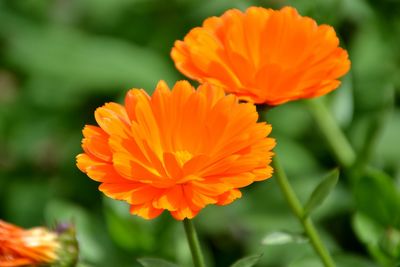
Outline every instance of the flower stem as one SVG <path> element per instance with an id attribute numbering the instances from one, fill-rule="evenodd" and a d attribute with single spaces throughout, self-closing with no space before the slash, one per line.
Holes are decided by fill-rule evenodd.
<path id="1" fill-rule="evenodd" d="M 185 231 L 193 259 L 194 267 L 205 267 L 204 259 L 200 246 L 197 236 L 195 228 L 193 223 L 190 219 L 184 218 L 183 223 Z"/>
<path id="2" fill-rule="evenodd" d="M 339 163 L 344 167 L 349 168 L 355 163 L 356 159 L 356 155 L 351 145 L 331 114 L 321 99 L 314 99 L 306 101 L 311 111 L 311 113 L 319 127 L 326 139 L 330 147 Z"/>
<path id="3" fill-rule="evenodd" d="M 325 247 L 321 240 L 319 235 L 310 217 L 308 216 L 304 216 L 304 210 L 285 173 L 281 165 L 277 156 L 275 155 L 272 163 L 275 171 L 275 176 L 282 192 L 291 209 L 303 226 L 306 233 L 315 251 L 318 255 L 323 263 L 327 267 L 334 267 L 336 266 L 329 252 Z"/>

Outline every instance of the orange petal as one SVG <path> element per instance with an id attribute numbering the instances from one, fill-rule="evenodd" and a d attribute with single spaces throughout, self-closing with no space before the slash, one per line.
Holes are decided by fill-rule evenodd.
<path id="1" fill-rule="evenodd" d="M 227 205 L 231 203 L 235 200 L 241 197 L 242 195 L 240 191 L 236 189 L 233 189 L 219 196 L 218 201 L 216 204 L 219 205 Z"/>
<path id="2" fill-rule="evenodd" d="M 255 106 L 249 103 L 240 103 L 239 98 L 232 95 L 225 95 L 222 89 L 210 84 L 201 85 L 197 91 L 186 81 L 177 82 L 171 90 L 164 81 L 160 81 L 154 93 L 150 98 L 143 90 L 134 89 L 130 90 L 125 100 L 125 107 L 110 103 L 96 110 L 95 116 L 100 127 L 89 126 L 85 128 L 83 146 L 85 152 L 77 156 L 77 167 L 91 178 L 102 183 L 98 189 L 110 198 L 125 201 L 131 205 L 131 213 L 149 219 L 157 217 L 164 210 L 168 210 L 175 219 L 193 218 L 202 209 L 211 204 L 227 204 L 239 197 L 240 193 L 237 189 L 270 177 L 273 170 L 269 166 L 273 154 L 271 150 L 275 145 L 274 140 L 267 137 L 271 130 L 270 126 L 265 123 L 257 123 L 258 116 Z M 210 26 L 219 21 L 209 20 Z M 217 57 L 221 56 L 218 51 L 213 51 Z"/>
<path id="3" fill-rule="evenodd" d="M 228 10 L 221 17 L 212 17 L 205 20 L 202 27 L 197 27 L 193 29 L 185 36 L 183 41 L 176 41 L 171 52 L 171 56 L 178 70 L 185 75 L 202 83 L 209 83 L 222 88 L 227 92 L 232 93 L 244 100 L 260 104 L 277 105 L 290 101 L 324 95 L 339 86 L 338 79 L 349 71 L 350 65 L 347 53 L 342 48 L 338 47 L 339 41 L 333 28 L 327 25 L 318 25 L 312 18 L 300 16 L 295 8 L 285 7 L 280 10 L 275 10 L 258 7 L 249 7 L 245 12 L 235 9 Z"/>
<path id="4" fill-rule="evenodd" d="M 147 203 L 148 204 L 138 205 L 131 205 L 130 211 L 131 213 L 139 216 L 146 219 L 153 219 L 159 216 L 163 211 L 163 209 L 157 209 L 153 207 L 152 206 L 151 204 Z"/>

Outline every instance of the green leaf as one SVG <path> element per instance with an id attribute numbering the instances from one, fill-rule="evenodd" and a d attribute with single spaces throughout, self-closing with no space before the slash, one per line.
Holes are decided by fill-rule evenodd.
<path id="1" fill-rule="evenodd" d="M 343 267 L 352 267 L 356 266 L 369 267 L 377 267 L 377 265 L 376 265 L 369 260 L 365 258 L 361 257 L 357 255 L 347 254 L 334 255 L 336 266 Z M 312 255 L 314 256 L 306 256 L 296 260 L 292 262 L 289 266 L 290 267 L 323 267 L 323 265 L 319 257 Z"/>
<path id="2" fill-rule="evenodd" d="M 369 259 L 362 257 L 358 255 L 346 254 L 342 254 L 340 255 L 335 255 L 335 261 L 337 265 L 337 266 L 346 267 L 362 266 L 365 267 L 377 267 L 377 265 L 369 260 Z"/>
<path id="3" fill-rule="evenodd" d="M 34 103 L 51 107 L 63 105 L 68 106 L 75 105 L 91 94 L 103 92 L 114 94 L 124 92 L 129 88 L 143 88 L 151 92 L 159 79 L 165 80 L 171 85 L 178 77 L 168 57 L 164 57 L 149 47 L 144 47 L 122 39 L 91 34 L 77 29 L 55 25 L 45 25 L 40 27 L 24 19 L 9 14 L 5 14 L 8 22 L 6 26 L 2 25 L 7 30 L 5 34 L 10 46 L 6 60 L 20 69 L 27 77 L 27 92 Z M 53 97 L 56 102 L 52 105 Z"/>
<path id="4" fill-rule="evenodd" d="M 265 237 L 263 239 L 261 242 L 263 245 L 278 245 L 290 243 L 303 243 L 308 241 L 308 240 L 304 235 L 300 234 L 286 232 L 282 231 L 277 231 L 279 232 L 273 232 L 269 234 Z"/>
<path id="5" fill-rule="evenodd" d="M 400 257 L 400 231 L 397 229 L 390 227 L 386 229 L 385 233 L 379 245 L 382 251 L 390 258 L 395 259 L 399 259 Z"/>
<path id="6" fill-rule="evenodd" d="M 128 203 L 113 200 L 103 196 L 104 204 L 104 210 L 107 227 L 110 236 L 117 245 L 129 251 L 142 250 L 149 250 L 154 246 L 156 241 L 154 229 L 154 224 L 146 222 L 137 217 L 130 216 L 129 211 L 128 213 L 129 207 Z"/>
<path id="7" fill-rule="evenodd" d="M 289 267 L 311 267 L 309 266 L 316 267 L 323 267 L 323 265 L 321 261 L 321 259 L 316 256 L 307 256 L 302 258 L 301 258 L 294 261 L 289 264 Z"/>
<path id="8" fill-rule="evenodd" d="M 136 260 L 144 267 L 178 267 L 178 265 L 168 262 L 162 259 L 152 258 L 141 258 Z"/>
<path id="9" fill-rule="evenodd" d="M 304 208 L 304 214 L 305 218 L 307 216 L 314 210 L 323 203 L 323 202 L 332 190 L 337 183 L 338 182 L 339 174 L 339 170 L 335 169 L 326 176 L 317 186 L 312 193 Z"/>
<path id="10" fill-rule="evenodd" d="M 360 212 L 357 212 L 353 217 L 352 221 L 352 225 L 355 232 L 357 236 L 361 241 L 367 245 L 372 245 L 376 246 L 378 244 L 381 237 L 384 233 L 384 227 L 380 224 L 364 214 Z"/>
<path id="11" fill-rule="evenodd" d="M 255 265 L 259 261 L 263 254 L 257 254 L 249 256 L 240 259 L 231 265 L 231 267 L 250 267 Z"/>
<path id="12" fill-rule="evenodd" d="M 385 173 L 377 169 L 369 168 L 366 174 L 360 177 L 360 178 L 355 184 L 353 188 L 358 211 L 362 213 L 384 226 L 390 225 L 396 228 L 400 228 L 400 195 L 396 187 L 395 181 Z"/>
<path id="13" fill-rule="evenodd" d="M 379 262 L 381 266 L 391 266 L 393 258 L 397 256 L 395 255 L 400 252 L 398 231 L 393 228 L 387 228 L 372 218 L 358 211 L 353 217 L 352 221 L 352 225 L 355 232 L 359 240 L 364 243 L 368 250 L 370 254 L 374 258 L 376 262 Z M 363 265 L 352 265 L 355 266 L 365 266 Z"/>

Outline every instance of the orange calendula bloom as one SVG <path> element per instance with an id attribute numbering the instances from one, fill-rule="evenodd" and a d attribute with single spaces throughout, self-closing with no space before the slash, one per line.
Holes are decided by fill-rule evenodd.
<path id="1" fill-rule="evenodd" d="M 82 142 L 84 153 L 77 156 L 77 166 L 91 178 L 101 183 L 99 190 L 111 198 L 129 202 L 132 213 L 147 219 L 155 218 L 165 210 L 169 211 L 175 219 L 193 218 L 202 208 L 209 204 L 226 205 L 242 195 L 238 189 L 257 181 L 271 177 L 273 169 L 269 166 L 275 141 L 266 137 L 271 131 L 271 126 L 264 123 L 257 123 L 258 116 L 255 106 L 249 103 L 240 103 L 235 95 L 226 96 L 221 88 L 213 88 L 205 83 L 196 90 L 186 81 L 180 81 L 170 90 L 164 81 L 160 81 L 151 97 L 143 89 L 132 89 L 127 93 L 124 106 L 114 103 L 108 103 L 96 110 L 95 117 L 99 127 L 86 125 L 83 131 L 84 138 Z"/>
<path id="2" fill-rule="evenodd" d="M 191 30 L 182 41 L 176 41 L 171 54 L 177 68 L 185 75 L 202 83 L 207 82 L 220 86 L 227 92 L 234 93 L 242 99 L 260 104 L 277 105 L 290 101 L 303 98 L 309 98 L 323 95 L 337 88 L 340 83 L 337 79 L 349 71 L 350 63 L 347 52 L 338 46 L 339 42 L 334 29 L 327 25 L 318 25 L 312 18 L 300 16 L 294 8 L 286 7 L 279 10 L 275 10 L 258 7 L 250 7 L 244 13 L 236 9 L 229 10 L 220 17 L 212 17 L 205 20 L 202 27 L 197 27 Z"/>
<path id="3" fill-rule="evenodd" d="M 57 234 L 50 231 L 42 227 L 38 227 L 26 230 L 0 220 L 0 267 L 35 266 L 55 262 L 58 258 L 56 252 L 60 246 L 57 240 Z"/>

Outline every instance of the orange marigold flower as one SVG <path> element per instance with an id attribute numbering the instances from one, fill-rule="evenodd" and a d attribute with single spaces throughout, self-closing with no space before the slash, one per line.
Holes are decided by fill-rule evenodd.
<path id="1" fill-rule="evenodd" d="M 177 69 L 187 76 L 200 82 L 208 82 L 223 87 L 226 92 L 234 93 L 242 99 L 260 104 L 277 105 L 293 100 L 321 96 L 337 88 L 340 83 L 337 79 L 349 71 L 350 63 L 347 52 L 338 46 L 339 41 L 333 28 L 327 25 L 318 25 L 312 18 L 300 16 L 294 7 L 286 7 L 280 10 L 275 10 L 258 7 L 250 7 L 244 13 L 236 9 L 229 10 L 220 17 L 212 17 L 205 20 L 202 27 L 197 27 L 191 30 L 182 41 L 176 41 L 171 53 Z"/>
<path id="2" fill-rule="evenodd" d="M 5 267 L 30 266 L 34 266 L 51 263 L 55 262 L 58 258 L 56 252 L 60 245 L 57 239 L 57 234 L 50 231 L 42 227 L 38 227 L 26 230 L 0 220 L 0 267 Z"/>
<path id="3" fill-rule="evenodd" d="M 213 88 L 205 83 L 196 90 L 186 81 L 177 82 L 171 91 L 162 80 L 157 86 L 151 98 L 143 89 L 132 89 L 127 93 L 124 106 L 114 103 L 108 103 L 96 110 L 95 117 L 100 127 L 86 125 L 83 131 L 84 138 L 82 142 L 84 153 L 77 156 L 77 167 L 92 179 L 101 182 L 99 190 L 111 198 L 129 202 L 131 213 L 147 219 L 155 218 L 165 210 L 169 211 L 175 219 L 193 218 L 207 204 L 227 205 L 242 195 L 238 189 L 257 181 L 271 177 L 273 169 L 269 166 L 275 141 L 266 137 L 271 131 L 271 126 L 264 123 L 257 123 L 258 115 L 253 104 L 239 102 L 234 95 L 225 96 L 222 89 Z"/>

